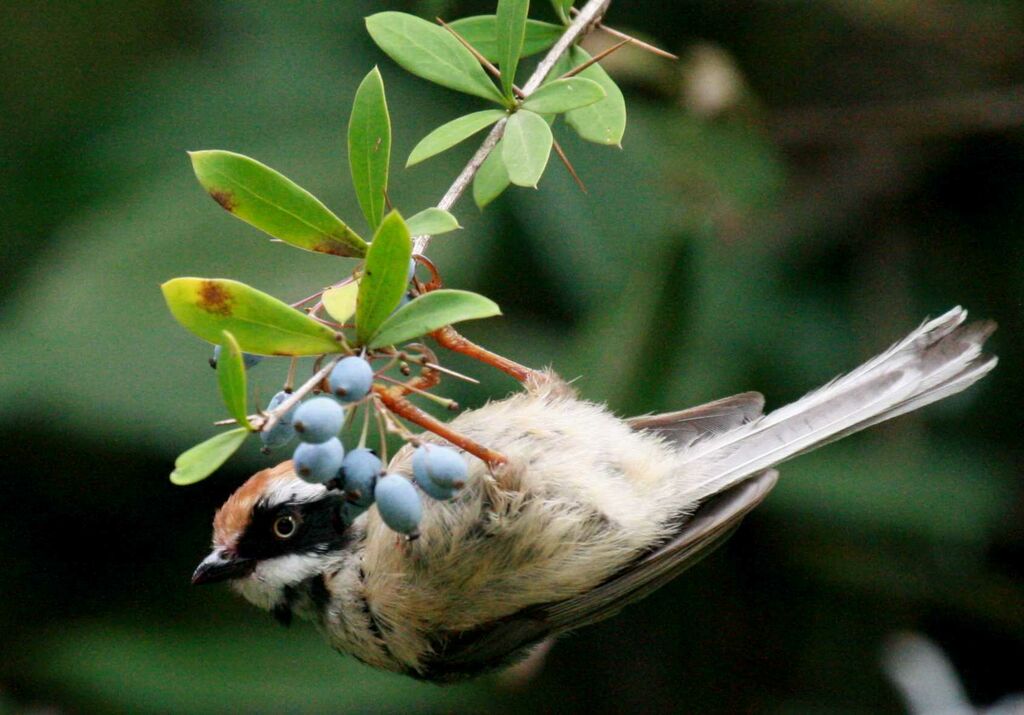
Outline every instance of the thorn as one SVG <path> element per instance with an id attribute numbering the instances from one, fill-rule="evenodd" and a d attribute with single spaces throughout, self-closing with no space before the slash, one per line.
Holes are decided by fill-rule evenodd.
<path id="1" fill-rule="evenodd" d="M 410 384 L 398 380 L 385 375 L 379 375 L 378 377 L 385 381 L 396 385 L 407 391 L 420 395 L 448 409 L 453 411 L 458 409 L 458 403 L 451 399 L 439 396 Z"/>
<path id="2" fill-rule="evenodd" d="M 614 45 L 604 50 L 580 65 L 564 73 L 559 79 L 564 79 L 569 78 L 578 74 L 611 54 L 627 44 L 635 42 L 634 38 L 627 38 Z"/>
<path id="3" fill-rule="evenodd" d="M 553 147 L 559 158 L 565 166 L 576 183 L 583 193 L 588 193 L 587 188 L 580 178 L 559 144 L 557 140 L 553 140 Z"/>
<path id="4" fill-rule="evenodd" d="M 480 384 L 480 381 L 474 378 L 455 371 L 432 362 L 423 361 L 422 365 L 429 368 L 446 374 L 473 384 Z"/>
<path id="5" fill-rule="evenodd" d="M 501 73 L 499 69 L 488 60 L 474 47 L 453 28 L 437 16 L 436 20 L 441 26 L 449 32 L 465 47 L 469 50 L 485 69 L 497 79 L 501 79 Z"/>
<path id="6" fill-rule="evenodd" d="M 624 39 L 629 39 L 639 48 L 665 58 L 673 60 L 679 60 L 678 56 L 649 44 L 627 34 L 609 27 L 599 22 L 596 27 L 614 36 Z M 571 15 L 575 17 L 580 12 L 575 8 L 570 8 Z"/>
<path id="7" fill-rule="evenodd" d="M 640 40 L 627 34 L 602 24 L 598 24 L 598 28 L 616 37 L 630 40 L 638 48 L 667 59 L 676 61 L 680 60 L 678 56 L 672 53 Z"/>

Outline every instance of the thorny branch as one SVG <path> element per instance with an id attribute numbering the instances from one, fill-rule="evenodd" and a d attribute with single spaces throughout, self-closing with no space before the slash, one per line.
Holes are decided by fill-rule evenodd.
<path id="1" fill-rule="evenodd" d="M 606 12 L 612 0 L 589 0 L 577 14 L 560 38 L 551 48 L 522 88 L 522 98 L 527 97 L 539 87 L 562 55 L 582 37 L 594 29 Z M 505 462 L 504 457 L 452 431 L 442 422 L 421 411 L 406 400 L 398 385 L 390 389 L 374 386 L 375 394 L 387 408 L 424 428 L 434 432 L 493 465 Z M 502 137 L 507 119 L 502 119 L 494 126 L 477 151 L 457 177 L 436 206 L 447 211 L 455 204 L 472 182 L 479 168 Z M 331 360 L 301 385 L 278 407 L 264 415 L 262 422 L 256 422 L 252 427 L 261 431 L 270 429 L 309 393 L 321 385 L 339 360 L 340 356 Z M 431 235 L 420 235 L 415 238 L 413 256 L 423 256 L 429 244 Z M 501 369 L 520 380 L 530 371 L 507 360 Z M 451 331 L 447 337 L 469 343 L 450 328 L 437 332 Z"/>
<path id="2" fill-rule="evenodd" d="M 589 0 L 575 17 L 570 25 L 540 63 L 522 88 L 523 97 L 527 97 L 537 89 L 551 71 L 558 59 L 580 38 L 591 31 L 600 21 L 612 0 Z M 455 204 L 472 182 L 481 165 L 500 140 L 505 130 L 506 120 L 502 119 L 494 126 L 477 151 L 453 182 L 436 207 L 448 211 Z M 415 238 L 413 254 L 425 254 L 432 236 L 420 235 Z"/>

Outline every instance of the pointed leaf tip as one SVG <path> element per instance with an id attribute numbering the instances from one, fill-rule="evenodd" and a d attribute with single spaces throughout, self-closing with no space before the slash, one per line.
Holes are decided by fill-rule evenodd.
<path id="1" fill-rule="evenodd" d="M 222 398 L 229 414 L 242 426 L 248 430 L 252 429 L 248 421 L 247 402 L 247 385 L 243 354 L 236 339 L 230 331 L 222 330 L 222 350 L 216 366 L 218 383 Z"/>
<path id="2" fill-rule="evenodd" d="M 468 291 L 440 289 L 419 296 L 397 310 L 383 323 L 369 341 L 368 347 L 373 348 L 399 344 L 414 339 L 448 325 L 458 322 L 502 315 L 498 305 L 484 296 Z"/>
<path id="3" fill-rule="evenodd" d="M 306 250 L 340 256 L 363 257 L 367 243 L 310 193 L 273 169 L 247 156 L 220 150 L 200 150 L 188 152 L 197 179 L 210 196 L 227 211 L 273 237 Z"/>
<path id="4" fill-rule="evenodd" d="M 348 128 L 348 144 L 350 171 L 359 204 L 370 227 L 375 230 L 382 219 L 385 211 L 391 146 L 391 127 L 383 80 L 376 65 L 360 83 L 355 95 Z"/>
<path id="5" fill-rule="evenodd" d="M 237 451 L 249 433 L 243 426 L 216 435 L 182 453 L 175 461 L 175 468 L 170 475 L 170 482 L 180 486 L 191 485 L 204 479 L 215 471 L 233 454 Z"/>
<path id="6" fill-rule="evenodd" d="M 412 251 L 412 242 L 408 227 L 398 211 L 392 211 L 383 218 L 367 253 L 363 275 L 359 283 L 356 310 L 356 337 L 359 344 L 365 344 L 377 329 L 398 306 L 402 297 L 408 289 L 408 272 Z"/>
<path id="7" fill-rule="evenodd" d="M 413 74 L 445 87 L 500 103 L 504 100 L 502 93 L 491 81 L 473 54 L 466 48 L 448 31 L 413 15 L 391 11 L 374 14 L 366 18 L 366 27 L 374 42 L 399 65 Z"/>
<path id="8" fill-rule="evenodd" d="M 165 282 L 161 288 L 171 313 L 186 328 L 207 342 L 218 344 L 223 342 L 223 330 L 229 330 L 243 351 L 265 355 L 314 355 L 340 351 L 340 335 L 296 309 L 269 295 L 238 281 L 212 278 L 181 277 Z"/>

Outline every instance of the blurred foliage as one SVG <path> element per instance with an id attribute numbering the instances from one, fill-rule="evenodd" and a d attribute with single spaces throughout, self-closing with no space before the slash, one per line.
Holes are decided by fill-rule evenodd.
<path id="1" fill-rule="evenodd" d="M 392 109 L 395 156 L 405 156 L 428 131 L 476 105 L 398 71 L 370 43 L 360 18 L 383 8 L 454 17 L 490 11 L 485 2 L 186 3 L 146 2 L 9 3 L 0 8 L 5 60 L 0 88 L 5 297 L 0 307 L 0 418 L 7 432 L 7 476 L 0 484 L 0 637 L 0 711 L 42 706 L 78 711 L 562 712 L 896 712 L 900 704 L 879 669 L 880 645 L 896 629 L 923 630 L 949 653 L 974 701 L 985 703 L 1024 686 L 1024 498 L 1021 445 L 1024 170 L 1024 7 L 1001 1 L 615 2 L 608 22 L 682 54 L 677 66 L 626 48 L 604 64 L 626 88 L 630 117 L 622 150 L 585 145 L 556 125 L 557 136 L 589 188 L 586 195 L 554 164 L 537 192 L 513 188 L 481 214 L 468 199 L 455 208 L 464 230 L 436 239 L 430 250 L 452 287 L 481 291 L 501 304 L 507 318 L 467 326 L 466 333 L 528 365 L 552 364 L 586 395 L 624 413 L 666 410 L 748 389 L 762 389 L 772 406 L 793 399 L 884 347 L 925 317 L 959 303 L 1002 324 L 992 342 L 1002 366 L 969 393 L 787 464 L 779 489 L 720 553 L 644 602 L 555 646 L 537 680 L 517 687 L 496 677 L 445 690 L 374 672 L 331 652 L 309 627 L 282 631 L 223 589 L 191 590 L 187 576 L 205 549 L 211 513 L 247 472 L 267 463 L 253 448 L 203 485 L 183 490 L 166 481 L 176 452 L 209 434 L 209 422 L 223 416 L 207 348 L 168 316 L 157 286 L 175 274 L 234 277 L 288 300 L 331 282 L 349 263 L 276 245 L 221 212 L 195 183 L 184 150 L 222 147 L 257 157 L 306 187 L 366 234 L 347 176 L 344 126 L 356 84 L 379 63 Z M 391 177 L 391 196 L 408 213 L 434 203 L 474 148 L 467 144 Z M 485 379 L 480 389 L 452 385 L 452 396 L 468 406 L 513 389 L 509 381 L 454 358 L 449 364 Z M 261 402 L 274 393 L 285 367 L 269 361 L 250 373 Z"/>

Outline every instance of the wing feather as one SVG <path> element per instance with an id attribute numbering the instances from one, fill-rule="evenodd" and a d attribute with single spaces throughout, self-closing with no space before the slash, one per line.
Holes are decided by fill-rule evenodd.
<path id="1" fill-rule="evenodd" d="M 504 618 L 465 632 L 447 634 L 435 643 L 435 657 L 424 663 L 425 668 L 417 677 L 435 681 L 451 682 L 507 665 L 526 655 L 531 647 L 544 639 L 611 617 L 628 605 L 643 598 L 698 562 L 726 539 L 748 513 L 760 503 L 777 483 L 778 473 L 774 470 L 767 470 L 706 501 L 684 522 L 673 538 L 642 556 L 600 585 L 584 594 L 558 602 L 531 606 Z"/>

